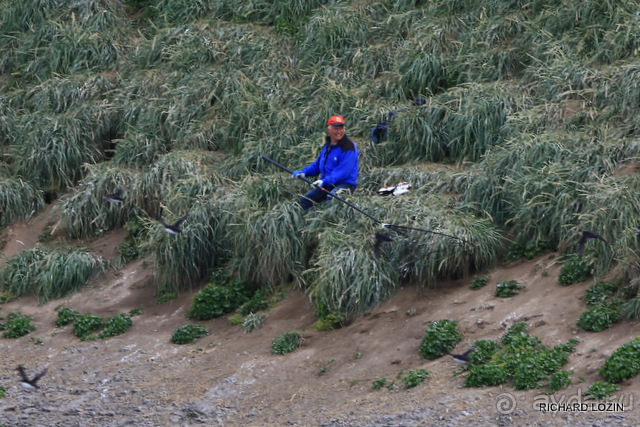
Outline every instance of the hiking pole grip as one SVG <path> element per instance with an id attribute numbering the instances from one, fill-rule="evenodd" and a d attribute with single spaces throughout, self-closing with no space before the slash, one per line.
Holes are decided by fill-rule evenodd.
<path id="1" fill-rule="evenodd" d="M 261 157 L 262 159 L 267 161 L 287 172 L 292 175 L 293 175 L 294 172 L 286 167 L 267 157 L 263 155 Z M 297 178 L 302 180 L 311 185 L 313 185 L 311 181 L 305 178 L 298 176 Z"/>

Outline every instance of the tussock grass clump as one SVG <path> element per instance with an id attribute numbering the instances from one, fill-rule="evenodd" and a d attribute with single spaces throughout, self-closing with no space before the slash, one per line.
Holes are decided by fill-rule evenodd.
<path id="1" fill-rule="evenodd" d="M 189 151 L 179 150 L 161 156 L 134 182 L 130 196 L 131 202 L 152 217 L 158 217 L 161 212 L 161 205 L 171 203 L 171 207 L 185 211 L 189 210 L 197 197 L 212 197 L 233 185 L 214 170 L 218 157 L 212 153 L 204 151 Z"/>
<path id="2" fill-rule="evenodd" d="M 42 193 L 28 182 L 18 178 L 7 177 L 0 175 L 0 227 L 13 223 L 17 220 L 27 218 L 36 213 L 44 207 L 44 201 Z"/>
<path id="3" fill-rule="evenodd" d="M 79 110 L 59 116 L 40 114 L 36 113 L 26 116 L 21 120 L 22 130 L 11 143 L 9 152 L 14 159 L 13 167 L 26 179 L 35 184 L 37 188 L 56 192 L 74 184 L 82 175 L 82 166 L 87 163 L 92 164 L 103 159 L 103 154 L 98 147 L 104 136 L 100 127 L 96 127 L 96 121 L 88 112 Z"/>
<path id="4" fill-rule="evenodd" d="M 57 205 L 59 210 L 59 219 L 53 230 L 60 229 L 71 238 L 86 238 L 112 229 L 123 225 L 130 216 L 134 208 L 131 202 L 132 193 L 124 193 L 125 203 L 113 204 L 101 198 L 106 195 L 114 193 L 118 188 L 130 188 L 137 178 L 136 171 L 111 166 L 108 162 L 97 165 L 85 165 L 85 171 L 86 175 L 72 193 L 63 196 Z"/>
<path id="5" fill-rule="evenodd" d="M 383 264 L 376 260 L 373 254 L 372 248 L 363 246 L 363 242 L 370 240 L 368 235 L 361 233 L 345 233 L 334 230 L 326 230 L 320 234 L 317 249 L 311 261 L 311 268 L 305 272 L 309 278 L 307 291 L 313 299 L 325 305 L 332 311 L 348 313 L 355 313 L 371 307 L 387 298 L 395 289 L 397 285 L 397 274 L 387 262 Z"/>
<path id="6" fill-rule="evenodd" d="M 307 254 L 306 243 L 304 236 L 305 220 L 301 207 L 296 203 L 289 202 L 276 204 L 270 209 L 259 208 L 256 204 L 248 202 L 235 216 L 239 221 L 227 230 L 228 241 L 232 242 L 235 254 L 230 264 L 242 280 L 263 286 L 275 286 L 286 281 L 293 277 L 295 283 L 300 284 L 302 274 L 306 265 Z M 281 201 L 287 198 L 276 198 Z"/>
<path id="7" fill-rule="evenodd" d="M 199 198 L 190 209 L 188 218 L 181 225 L 182 233 L 175 235 L 166 233 L 161 225 L 148 219 L 149 238 L 142 246 L 142 250 L 153 255 L 156 272 L 155 280 L 158 291 L 178 291 L 186 289 L 191 289 L 210 273 L 216 264 L 216 260 L 223 248 L 221 237 L 217 230 L 217 219 L 218 211 L 213 203 Z M 177 215 L 163 215 L 165 222 L 172 223 L 187 212 L 182 211 Z"/>
<path id="8" fill-rule="evenodd" d="M 60 298 L 73 292 L 85 285 L 92 276 L 104 269 L 104 261 L 99 257 L 95 257 L 82 248 L 45 249 L 36 247 L 30 250 L 24 250 L 8 260 L 0 277 L 4 288 L 19 296 L 34 294 L 43 303 L 52 299 Z"/>
<path id="9" fill-rule="evenodd" d="M 170 24 L 183 23 L 194 21 L 204 16 L 211 11 L 213 6 L 212 2 L 205 0 L 161 0 L 156 3 L 154 7 L 158 14 L 158 16 L 161 20 Z"/>

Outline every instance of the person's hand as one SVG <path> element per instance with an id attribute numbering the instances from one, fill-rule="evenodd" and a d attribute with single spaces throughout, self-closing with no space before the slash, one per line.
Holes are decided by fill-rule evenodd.
<path id="1" fill-rule="evenodd" d="M 312 185 L 313 186 L 321 189 L 323 184 L 323 181 L 321 180 L 317 180 L 313 182 Z"/>
<path id="2" fill-rule="evenodd" d="M 299 172 L 294 172 L 292 175 L 292 179 L 301 178 L 299 179 L 304 179 L 306 177 L 305 173 Z"/>

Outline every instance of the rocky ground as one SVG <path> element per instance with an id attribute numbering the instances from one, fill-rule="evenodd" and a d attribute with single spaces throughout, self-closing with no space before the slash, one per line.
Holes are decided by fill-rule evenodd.
<path id="1" fill-rule="evenodd" d="M 261 328 L 246 334 L 237 326 L 229 325 L 226 317 L 201 323 L 210 334 L 192 345 L 173 345 L 169 338 L 178 327 L 194 322 L 184 316 L 196 292 L 185 294 L 164 304 L 156 304 L 149 261 L 142 260 L 106 272 L 85 289 L 65 299 L 39 305 L 34 298 L 22 298 L 0 306 L 0 317 L 17 310 L 32 317 L 37 330 L 17 340 L 0 339 L 0 384 L 6 391 L 0 402 L 0 423 L 6 426 L 162 426 L 166 425 L 335 426 L 436 426 L 488 425 L 511 426 L 581 425 L 585 426 L 640 425 L 638 377 L 624 383 L 609 405 L 586 400 L 584 394 L 591 383 L 602 379 L 597 371 L 614 349 L 640 334 L 639 324 L 625 321 L 602 333 L 587 333 L 574 325 L 585 308 L 584 293 L 591 281 L 563 288 L 556 280 L 560 267 L 555 253 L 487 271 L 491 278 L 489 285 L 475 292 L 468 287 L 470 278 L 442 283 L 438 289 L 422 289 L 412 286 L 402 288 L 394 298 L 339 330 L 318 332 L 309 327 L 316 319 L 307 297 L 293 288 L 282 301 L 266 313 L 267 319 Z M 460 366 L 447 357 L 429 361 L 420 355 L 418 348 L 429 322 L 445 318 L 456 319 L 464 340 L 456 348 L 462 353 L 477 339 L 498 339 L 515 321 L 526 321 L 530 332 L 551 346 L 575 337 L 581 341 L 565 368 L 574 370 L 572 386 L 552 396 L 542 390 L 516 391 L 512 387 L 473 389 L 463 387 L 464 375 L 457 375 Z M 71 326 L 57 329 L 55 307 L 61 304 L 78 311 L 105 317 L 139 308 L 142 313 L 133 317 L 133 327 L 126 334 L 105 340 L 81 341 L 72 334 Z M 3 254 L 8 257 L 36 243 L 47 220 L 48 210 L 27 224 L 17 224 L 5 232 Z M 299 330 L 304 338 L 302 347 L 286 355 L 271 355 L 270 344 L 279 333 Z M 108 259 L 114 257 L 117 245 L 124 240 L 124 232 L 118 231 L 84 245 Z M 31 392 L 19 386 L 16 365 L 23 364 L 31 375 L 47 368 L 40 390 Z M 519 295 L 507 299 L 493 297 L 496 282 L 514 278 L 526 287 Z M 399 375 L 418 368 L 428 369 L 429 378 L 415 388 L 406 389 Z M 373 390 L 370 383 L 383 377 L 394 386 Z M 541 403 L 553 408 L 563 410 L 546 412 L 539 410 Z"/>

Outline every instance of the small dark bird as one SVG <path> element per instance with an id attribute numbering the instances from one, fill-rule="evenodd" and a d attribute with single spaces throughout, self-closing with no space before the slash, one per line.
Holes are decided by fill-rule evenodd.
<path id="1" fill-rule="evenodd" d="M 475 351 L 476 347 L 474 346 L 462 354 L 453 354 L 447 351 L 446 351 L 452 358 L 455 362 L 465 364 L 470 361 L 470 355 Z"/>
<path id="2" fill-rule="evenodd" d="M 637 235 L 637 245 L 640 250 L 640 226 L 637 227 L 634 227 L 634 231 L 636 231 Z"/>
<path id="3" fill-rule="evenodd" d="M 105 195 L 101 198 L 111 203 L 120 203 L 124 202 L 125 198 L 124 197 L 124 193 L 127 192 L 132 191 L 128 188 L 118 188 L 115 193 Z"/>
<path id="4" fill-rule="evenodd" d="M 38 380 L 43 377 L 47 371 L 46 367 L 41 373 L 40 373 L 35 376 L 31 379 L 28 378 L 25 371 L 23 366 L 19 365 L 16 369 L 19 373 L 21 378 L 20 385 L 29 390 L 35 390 L 40 388 L 37 384 Z"/>
<path id="5" fill-rule="evenodd" d="M 380 249 L 383 243 L 386 242 L 392 242 L 393 240 L 389 234 L 387 233 L 377 232 L 371 237 L 375 240 L 374 247 L 374 254 L 376 258 L 379 258 L 380 254 Z"/>
<path id="6" fill-rule="evenodd" d="M 167 233 L 172 234 L 179 234 L 183 231 L 180 228 L 180 226 L 188 216 L 189 214 L 187 213 L 182 217 L 177 220 L 174 224 L 168 224 L 161 219 L 158 219 L 158 222 L 162 224 L 164 227 L 164 229 Z"/>
<path id="7" fill-rule="evenodd" d="M 581 257 L 585 247 L 585 245 L 587 241 L 593 239 L 597 239 L 601 240 L 606 243 L 608 243 L 603 237 L 595 233 L 588 231 L 584 230 L 579 233 L 580 239 L 578 243 L 578 248 L 577 252 Z"/>

